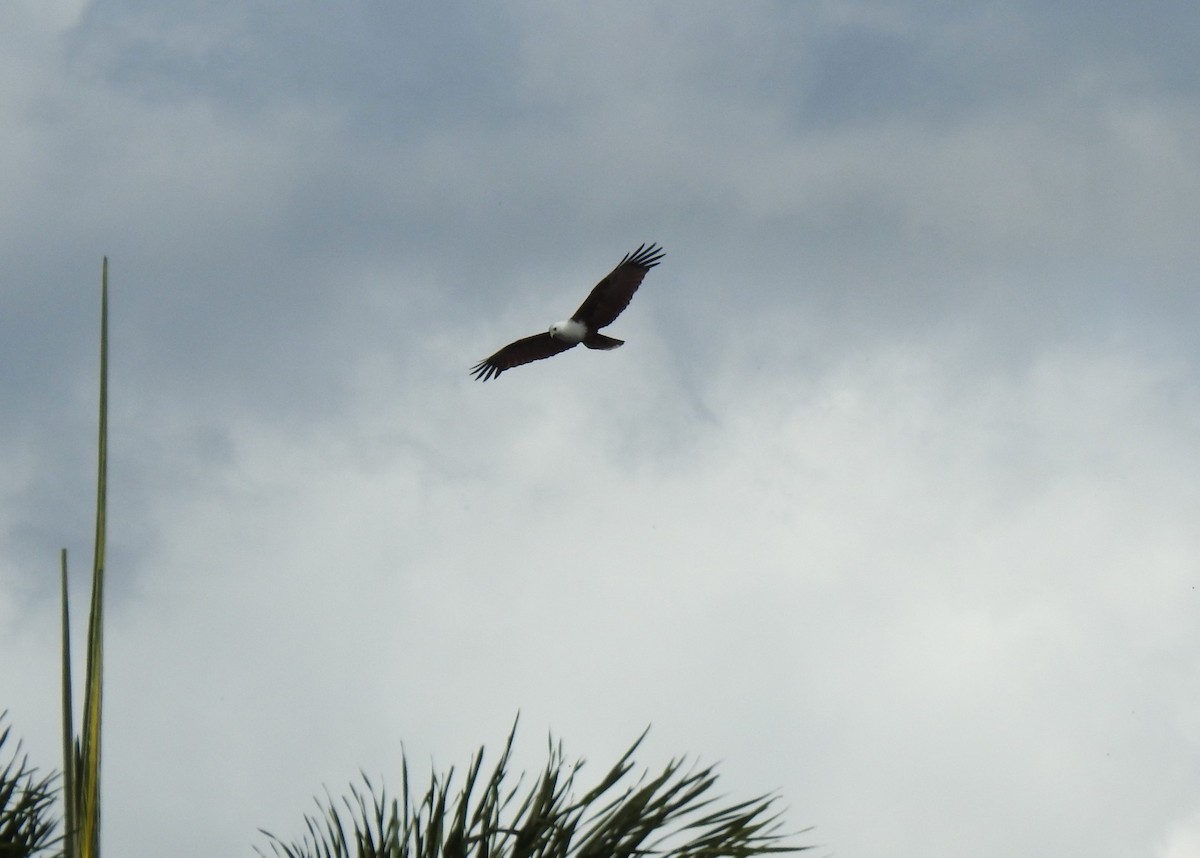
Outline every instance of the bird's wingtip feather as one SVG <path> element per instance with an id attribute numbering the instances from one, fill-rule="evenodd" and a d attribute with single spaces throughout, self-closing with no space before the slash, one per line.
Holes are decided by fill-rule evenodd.
<path id="1" fill-rule="evenodd" d="M 665 255 L 665 251 L 655 242 L 649 244 L 643 243 L 634 251 L 625 255 L 620 265 L 631 264 L 647 269 L 657 266 Z"/>
<path id="2" fill-rule="evenodd" d="M 486 360 L 474 366 L 469 372 L 476 380 L 485 382 L 499 375 L 503 370 Z"/>

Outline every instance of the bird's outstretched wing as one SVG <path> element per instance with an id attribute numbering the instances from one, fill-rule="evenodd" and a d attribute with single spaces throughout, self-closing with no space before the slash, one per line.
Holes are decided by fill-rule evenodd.
<path id="1" fill-rule="evenodd" d="M 653 243 L 648 246 L 644 244 L 632 253 L 626 255 L 614 269 L 596 285 L 572 318 L 585 324 L 588 330 L 593 332 L 612 323 L 628 305 L 649 269 L 659 264 L 665 253 L 658 245 Z"/>
<path id="2" fill-rule="evenodd" d="M 505 370 L 528 363 L 553 356 L 571 348 L 577 344 L 564 342 L 553 338 L 548 332 L 527 337 L 509 344 L 472 368 L 471 373 L 477 380 L 486 381 L 497 376 Z"/>

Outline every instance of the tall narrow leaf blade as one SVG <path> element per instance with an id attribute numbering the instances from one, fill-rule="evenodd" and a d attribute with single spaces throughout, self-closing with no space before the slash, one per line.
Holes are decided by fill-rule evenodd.
<path id="1" fill-rule="evenodd" d="M 61 551 L 61 603 L 62 643 L 62 708 L 64 827 L 64 858 L 76 858 L 77 831 L 76 794 L 73 709 L 72 700 L 72 682 L 70 658 L 70 635 L 67 551 L 64 547 Z"/>
<path id="2" fill-rule="evenodd" d="M 108 376 L 108 263 L 105 256 L 102 269 L 98 449 L 98 462 L 95 545 L 91 610 L 89 618 L 81 765 L 77 773 L 80 791 L 78 811 L 80 815 L 79 858 L 99 858 L 100 783 L 103 640 L 103 600 L 106 536 L 106 507 Z"/>

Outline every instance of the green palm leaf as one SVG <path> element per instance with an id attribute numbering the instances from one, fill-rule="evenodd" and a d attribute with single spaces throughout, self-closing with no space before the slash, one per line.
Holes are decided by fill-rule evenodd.
<path id="1" fill-rule="evenodd" d="M 57 820 L 50 814 L 57 790 L 54 785 L 55 774 L 39 777 L 36 770 L 29 767 L 27 757 L 21 753 L 21 747 L 18 742 L 15 754 L 0 766 L 0 858 L 25 858 L 50 847 L 56 840 L 52 836 Z M 10 728 L 2 724 L 6 713 L 0 713 L 0 754 L 8 740 Z"/>
<path id="2" fill-rule="evenodd" d="M 286 858 L 631 858 L 656 854 L 673 858 L 741 858 L 779 852 L 797 852 L 811 847 L 795 845 L 781 830 L 775 795 L 767 795 L 712 809 L 718 799 L 710 793 L 717 779 L 713 767 L 685 769 L 683 760 L 672 761 L 653 779 L 644 772 L 636 782 L 620 787 L 634 766 L 631 757 L 644 738 L 644 733 L 594 787 L 575 798 L 575 781 L 584 761 L 569 766 L 560 746 L 551 743 L 545 768 L 537 781 L 521 793 L 520 782 L 509 785 L 508 768 L 516 726 L 486 783 L 480 784 L 483 749 L 472 758 L 461 787 L 453 789 L 454 769 L 443 777 L 433 775 L 428 789 L 419 796 L 410 788 L 407 763 L 403 764 L 399 799 L 389 799 L 385 789 L 376 789 L 364 775 L 365 791 L 351 785 L 350 796 L 337 803 L 327 794 L 319 815 L 305 816 L 306 835 L 289 843 L 264 830 L 272 854 Z"/>
<path id="3" fill-rule="evenodd" d="M 106 539 L 108 347 L 108 266 L 106 256 L 102 263 L 97 488 L 95 541 L 91 603 L 89 612 L 82 733 L 74 736 L 69 643 L 69 615 L 67 599 L 67 558 L 65 548 L 62 553 L 63 691 L 63 725 L 66 832 L 65 858 L 99 858 L 101 726 L 103 646 L 103 595 Z"/>

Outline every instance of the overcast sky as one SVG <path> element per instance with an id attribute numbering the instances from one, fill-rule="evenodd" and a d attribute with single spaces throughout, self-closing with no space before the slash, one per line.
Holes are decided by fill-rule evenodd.
<path id="1" fill-rule="evenodd" d="M 1192 2 L 540 2 L 474 3 L 15 0 L 0 7 L 0 707 L 42 769 L 58 767 L 58 548 L 70 548 L 81 641 L 93 523 L 98 290 L 102 255 L 110 258 L 112 356 L 104 835 L 107 852 L 133 858 L 251 854 L 262 826 L 290 838 L 324 786 L 338 796 L 361 770 L 396 786 L 402 743 L 416 767 L 462 765 L 481 743 L 496 751 L 519 710 L 521 765 L 537 767 L 550 732 L 597 775 L 650 723 L 639 762 L 656 769 L 683 752 L 719 765 L 731 800 L 778 789 L 790 825 L 841 858 L 1008 858 L 1013 855 L 1184 858 L 1200 854 L 1200 424 L 1200 6 Z M 617 352 L 573 351 L 478 384 L 467 370 L 500 346 L 567 316 L 622 255 L 651 240 L 667 252 L 610 334 L 628 340 Z"/>

